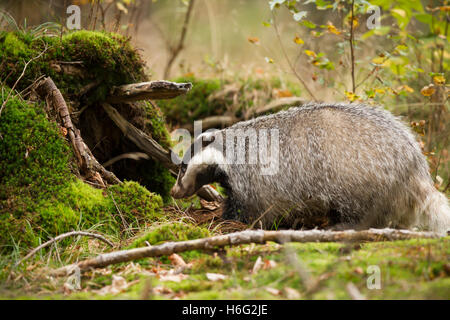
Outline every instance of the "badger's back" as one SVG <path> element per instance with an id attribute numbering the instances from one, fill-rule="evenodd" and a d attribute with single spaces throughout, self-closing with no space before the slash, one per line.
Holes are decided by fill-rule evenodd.
<path id="1" fill-rule="evenodd" d="M 426 199 L 436 192 L 429 174 L 427 162 L 409 128 L 390 113 L 380 108 L 354 104 L 311 104 L 236 124 L 223 132 L 232 129 L 279 129 L 279 171 L 273 175 L 261 175 L 257 165 L 229 165 L 224 167 L 231 190 L 232 211 L 239 207 L 238 219 L 248 222 L 260 219 L 267 228 L 280 222 L 289 226 L 306 226 L 342 224 L 363 227 L 407 227 L 421 223 Z M 248 145 L 248 152 L 258 152 L 257 146 Z M 440 194 L 443 208 L 448 208 L 447 200 Z"/>

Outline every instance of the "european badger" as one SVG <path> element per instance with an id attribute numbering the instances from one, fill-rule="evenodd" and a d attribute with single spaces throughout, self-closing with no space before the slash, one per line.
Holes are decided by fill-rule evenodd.
<path id="1" fill-rule="evenodd" d="M 390 113 L 381 108 L 355 104 L 311 104 L 236 124 L 228 128 L 200 135 L 185 155 L 176 183 L 171 192 L 174 198 L 191 197 L 201 186 L 218 181 L 227 193 L 223 217 L 227 219 L 235 219 L 248 223 L 260 220 L 265 228 L 284 226 L 293 228 L 323 226 L 340 229 L 347 228 L 361 229 L 371 227 L 418 228 L 441 232 L 450 229 L 450 208 L 446 196 L 436 190 L 430 176 L 427 161 L 410 129 Z M 246 161 L 263 147 L 250 138 L 248 131 L 267 132 L 274 129 L 279 141 L 267 139 L 260 143 L 279 147 L 275 173 L 268 174 L 261 171 L 261 163 L 235 163 L 225 160 L 231 153 L 224 145 L 237 147 L 236 135 L 244 140 Z M 277 152 L 269 148 L 273 154 Z"/>

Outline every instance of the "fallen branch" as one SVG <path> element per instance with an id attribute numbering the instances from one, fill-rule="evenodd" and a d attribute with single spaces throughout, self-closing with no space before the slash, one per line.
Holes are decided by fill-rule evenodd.
<path id="1" fill-rule="evenodd" d="M 52 107 L 58 114 L 62 125 L 67 131 L 68 137 L 73 149 L 78 166 L 83 174 L 90 178 L 91 177 L 95 178 L 98 174 L 111 184 L 120 183 L 120 180 L 111 172 L 107 170 L 101 165 L 98 162 L 88 147 L 83 140 L 78 129 L 73 125 L 67 105 L 61 93 L 51 78 L 47 77 L 38 83 L 36 87 L 36 92 L 40 95 L 43 100 L 47 101 L 48 107 Z"/>
<path id="2" fill-rule="evenodd" d="M 88 270 L 94 268 L 102 268 L 112 264 L 127 262 L 148 257 L 155 257 L 193 250 L 210 250 L 213 248 L 254 243 L 263 244 L 269 241 L 280 243 L 295 242 L 330 242 L 369 241 L 374 242 L 381 241 L 404 240 L 418 238 L 436 238 L 441 237 L 437 234 L 432 232 L 418 232 L 406 230 L 386 229 L 370 229 L 361 231 L 350 230 L 342 231 L 312 230 L 305 231 L 289 230 L 277 231 L 249 230 L 211 237 L 193 240 L 176 242 L 169 242 L 159 245 L 112 252 L 108 253 L 70 265 L 55 270 L 52 274 L 62 276 L 67 275 L 74 267 L 78 267 L 82 271 Z"/>
<path id="3" fill-rule="evenodd" d="M 147 154 L 139 152 L 133 152 L 131 153 L 125 153 L 115 157 L 102 164 L 105 167 L 107 167 L 113 164 L 118 161 L 125 159 L 130 159 L 138 161 L 138 160 L 145 159 L 149 160 L 149 156 Z"/>
<path id="4" fill-rule="evenodd" d="M 155 81 L 139 83 L 130 84 L 114 87 L 110 95 L 107 100 L 110 103 L 132 102 L 134 101 L 156 99 L 170 99 L 186 93 L 192 88 L 192 83 L 178 83 L 162 80 L 160 81 Z"/>
<path id="5" fill-rule="evenodd" d="M 109 246 L 114 247 L 114 244 L 107 239 L 103 236 L 98 234 L 88 232 L 80 231 L 73 231 L 71 232 L 65 233 L 58 236 L 42 244 L 31 251 L 23 258 L 19 261 L 16 264 L 16 266 L 20 265 L 22 262 L 28 259 L 36 254 L 39 250 L 43 249 L 60 240 L 64 239 L 68 237 L 77 236 L 85 236 L 95 238 L 104 242 L 108 244 Z"/>
<path id="6" fill-rule="evenodd" d="M 245 119 L 248 119 L 253 116 L 257 116 L 265 113 L 271 111 L 275 111 L 288 106 L 297 106 L 303 104 L 307 102 L 304 98 L 296 97 L 286 97 L 284 98 L 280 98 L 276 100 L 274 100 L 267 104 L 253 109 L 248 110 L 245 115 Z"/>
<path id="7" fill-rule="evenodd" d="M 154 140 L 144 132 L 140 130 L 130 123 L 113 107 L 107 103 L 103 103 L 102 106 L 107 114 L 127 138 L 131 140 L 135 145 L 153 159 L 159 162 L 175 176 L 177 176 L 179 168 L 173 161 L 180 163 L 178 156 L 170 150 L 166 150 Z M 223 199 L 219 193 L 210 186 L 208 185 L 201 188 L 197 194 L 204 199 L 208 201 L 214 201 L 221 202 Z"/>

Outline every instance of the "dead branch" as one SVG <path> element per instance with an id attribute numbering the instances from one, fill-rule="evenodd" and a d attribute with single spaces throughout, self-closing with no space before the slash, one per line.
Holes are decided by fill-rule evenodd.
<path id="1" fill-rule="evenodd" d="M 184 42 L 186 35 L 189 22 L 194 4 L 195 0 L 190 0 L 189 3 L 182 29 L 180 38 L 177 46 L 173 48 L 171 48 L 171 55 L 165 68 L 164 73 L 164 78 L 169 78 L 170 70 L 171 67 L 173 63 L 182 49 L 184 48 Z"/>
<path id="2" fill-rule="evenodd" d="M 274 100 L 267 104 L 263 106 L 252 108 L 246 111 L 243 117 L 228 116 L 228 115 L 206 117 L 206 118 L 199 120 L 202 121 L 202 129 L 205 130 L 213 128 L 223 128 L 231 126 L 237 122 L 247 120 L 254 116 L 258 116 L 271 111 L 276 111 L 284 107 L 302 105 L 308 101 L 304 99 L 299 97 L 285 97 Z M 193 132 L 194 128 L 193 124 L 188 124 L 183 126 L 183 128 Z"/>
<path id="3" fill-rule="evenodd" d="M 176 83 L 163 80 L 159 81 L 154 81 L 130 84 L 114 87 L 111 94 L 107 100 L 110 103 L 132 102 L 134 101 L 154 99 L 170 99 L 186 93 L 192 88 L 192 83 Z"/>
<path id="4" fill-rule="evenodd" d="M 103 236 L 98 234 L 88 232 L 80 231 L 74 231 L 66 233 L 65 233 L 58 236 L 42 244 L 31 251 L 23 258 L 19 261 L 16 264 L 16 266 L 20 265 L 22 262 L 26 260 L 35 255 L 38 251 L 43 249 L 47 247 L 56 242 L 69 237 L 76 236 L 85 236 L 95 238 L 104 242 L 108 244 L 109 246 L 114 247 L 114 244 Z"/>
<path id="5" fill-rule="evenodd" d="M 171 157 L 171 153 L 165 149 L 161 146 L 154 140 L 144 132 L 140 130 L 130 123 L 113 107 L 107 103 L 102 103 L 102 106 L 108 115 L 111 119 L 128 139 L 129 139 L 140 149 L 156 161 L 157 161 L 164 165 L 167 169 L 177 171 L 178 167 L 172 162 Z"/>
<path id="6" fill-rule="evenodd" d="M 305 243 L 306 242 L 336 242 L 365 241 L 376 242 L 381 241 L 404 240 L 418 238 L 440 238 L 439 234 L 431 232 L 418 232 L 407 230 L 385 229 L 371 229 L 360 231 L 351 230 L 341 231 L 315 230 L 300 231 L 294 230 L 271 231 L 257 230 L 249 230 L 206 238 L 176 242 L 169 242 L 159 245 L 112 252 L 100 255 L 94 258 L 89 259 L 57 269 L 53 273 L 54 275 L 63 276 L 68 274 L 74 267 L 78 267 L 82 271 L 97 268 L 101 268 L 114 264 L 150 257 L 155 257 L 193 250 L 210 250 L 214 248 L 252 243 L 263 244 L 269 241 L 280 243 L 295 242 Z"/>
<path id="7" fill-rule="evenodd" d="M 225 116 L 213 116 L 205 118 L 200 120 L 202 125 L 202 129 L 205 130 L 213 128 L 223 128 L 228 127 L 239 121 L 243 120 L 243 119 L 232 116 L 228 116 L 224 115 Z M 194 127 L 192 124 L 188 124 L 183 126 L 183 128 L 188 130 L 192 133 L 194 131 Z"/>
<path id="8" fill-rule="evenodd" d="M 115 157 L 102 164 L 105 167 L 107 167 L 113 164 L 118 161 L 125 159 L 130 159 L 138 161 L 138 160 L 145 159 L 149 159 L 149 157 L 147 154 L 139 152 L 133 152 L 131 153 L 125 153 Z"/>
<path id="9" fill-rule="evenodd" d="M 56 111 L 59 116 L 62 125 L 66 130 L 75 155 L 80 171 L 88 177 L 94 177 L 98 174 L 108 182 L 113 184 L 121 182 L 112 172 L 107 170 L 101 165 L 100 165 L 83 140 L 78 129 L 73 125 L 67 105 L 61 93 L 51 78 L 45 78 L 37 84 L 36 91 L 41 97 L 44 100 Z"/>
<path id="10" fill-rule="evenodd" d="M 270 111 L 275 111 L 288 106 L 296 106 L 304 104 L 308 101 L 303 98 L 297 97 L 286 97 L 284 98 L 280 98 L 276 100 L 274 100 L 267 104 L 266 105 L 254 108 L 248 110 L 245 115 L 245 119 L 248 119 L 253 116 L 258 116 Z"/>
<path id="11" fill-rule="evenodd" d="M 129 139 L 140 149 L 153 159 L 159 162 L 175 176 L 177 175 L 179 168 L 172 160 L 176 161 L 176 163 L 180 163 L 178 156 L 170 150 L 166 150 L 148 135 L 131 124 L 113 107 L 107 103 L 103 103 L 102 105 L 104 109 L 113 122 L 115 123 L 125 136 Z M 221 202 L 223 199 L 218 192 L 208 185 L 202 187 L 197 194 L 204 199 L 208 201 L 214 201 Z"/>

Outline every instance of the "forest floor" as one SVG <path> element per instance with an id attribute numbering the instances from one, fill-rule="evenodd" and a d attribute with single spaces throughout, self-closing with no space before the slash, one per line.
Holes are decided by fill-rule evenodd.
<path id="1" fill-rule="evenodd" d="M 93 239 L 80 239 L 59 253 L 58 249 L 52 250 L 34 261 L 25 262 L 20 269 L 8 268 L 7 280 L 0 287 L 0 298 L 5 299 L 203 299 L 419 299 L 450 299 L 450 236 L 441 239 L 395 241 L 372 243 L 293 243 L 282 246 L 275 243 L 242 245 L 204 252 L 194 251 L 168 257 L 148 258 L 82 273 L 80 283 L 72 277 L 49 277 L 49 270 L 62 266 L 77 257 L 81 259 L 111 250 L 106 245 Z M 246 225 L 220 220 L 220 209 L 182 209 L 171 207 L 165 209 L 185 216 L 175 219 L 173 223 L 192 227 L 205 226 L 212 235 L 221 234 L 244 229 Z M 120 247 L 124 248 L 149 238 L 149 232 L 145 232 L 120 243 Z M 1 261 L 4 266 L 9 261 Z"/>

